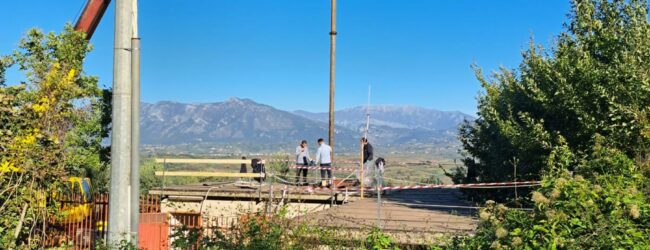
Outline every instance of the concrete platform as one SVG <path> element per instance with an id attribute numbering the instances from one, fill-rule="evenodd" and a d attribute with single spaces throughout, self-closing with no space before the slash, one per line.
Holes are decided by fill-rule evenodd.
<path id="1" fill-rule="evenodd" d="M 478 222 L 475 216 L 476 210 L 460 198 L 460 194 L 457 190 L 441 189 L 431 189 L 429 190 L 406 190 L 389 193 L 384 196 L 381 208 L 381 227 L 384 232 L 392 236 L 401 243 L 412 244 L 432 244 L 443 238 L 448 238 L 454 235 L 462 235 L 473 234 Z M 298 220 L 318 226 L 347 230 L 353 235 L 357 234 L 362 237 L 364 232 L 378 225 L 377 197 L 370 197 L 362 200 L 358 200 L 344 205 L 333 207 L 329 209 L 306 215 Z"/>

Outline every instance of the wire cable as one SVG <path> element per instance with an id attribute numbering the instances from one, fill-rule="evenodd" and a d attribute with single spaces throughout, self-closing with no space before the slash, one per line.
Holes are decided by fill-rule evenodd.
<path id="1" fill-rule="evenodd" d="M 486 208 L 488 207 L 480 206 L 469 206 L 449 205 L 429 204 L 408 203 L 396 202 L 383 202 L 383 204 L 403 205 L 406 206 L 422 207 L 443 208 L 454 208 L 475 209 L 481 209 Z M 507 208 L 509 209 L 513 209 L 529 211 L 533 211 L 535 209 L 531 208 Z"/>

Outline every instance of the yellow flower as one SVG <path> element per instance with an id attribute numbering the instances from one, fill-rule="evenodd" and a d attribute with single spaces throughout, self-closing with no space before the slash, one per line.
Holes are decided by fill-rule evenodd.
<path id="1" fill-rule="evenodd" d="M 633 219 L 638 219 L 640 216 L 640 212 L 638 206 L 635 204 L 634 204 L 630 206 L 630 214 Z"/>
<path id="2" fill-rule="evenodd" d="M 47 109 L 42 105 L 38 104 L 34 104 L 33 106 L 32 104 L 32 108 L 35 112 L 40 114 L 44 112 Z"/>
<path id="3" fill-rule="evenodd" d="M 503 213 L 507 211 L 508 209 L 507 207 L 502 204 L 498 204 L 496 207 L 497 211 L 501 213 Z"/>
<path id="4" fill-rule="evenodd" d="M 523 242 L 521 238 L 519 237 L 514 237 L 512 240 L 512 246 L 518 246 L 522 244 Z"/>
<path id="5" fill-rule="evenodd" d="M 36 139 L 37 138 L 33 135 L 28 135 L 21 138 L 20 139 L 21 144 L 26 145 L 30 145 L 35 143 Z"/>
<path id="6" fill-rule="evenodd" d="M 74 79 L 75 75 L 75 69 L 71 69 L 68 73 L 66 80 L 68 81 L 72 81 Z"/>
<path id="7" fill-rule="evenodd" d="M 545 204 L 545 205 L 550 203 L 550 202 L 542 193 L 535 191 L 532 194 L 532 198 L 535 203 L 540 204 Z"/>
<path id="8" fill-rule="evenodd" d="M 485 211 L 481 211 L 479 214 L 480 219 L 486 221 L 490 218 L 491 214 L 489 212 Z"/>
<path id="9" fill-rule="evenodd" d="M 54 135 L 52 136 L 50 136 L 49 139 L 50 141 L 56 144 L 60 143 L 59 142 L 59 140 L 58 136 Z"/>
<path id="10" fill-rule="evenodd" d="M 496 231 L 496 237 L 500 239 L 506 237 L 508 235 L 508 231 L 502 227 L 499 227 Z"/>
<path id="11" fill-rule="evenodd" d="M 596 192 L 597 192 L 597 193 L 602 191 L 602 187 L 599 185 L 597 184 L 593 186 L 592 190 Z"/>
<path id="12" fill-rule="evenodd" d="M 20 168 L 15 167 L 13 163 L 8 162 L 4 160 L 0 164 L 0 173 L 12 172 L 16 172 L 20 171 Z"/>
<path id="13" fill-rule="evenodd" d="M 39 99 L 38 103 L 32 105 L 32 109 L 38 114 L 42 114 L 43 113 L 49 109 L 51 103 L 49 98 L 45 97 L 43 97 Z"/>
<path id="14" fill-rule="evenodd" d="M 545 214 L 548 219 L 551 220 L 555 219 L 556 215 L 556 214 L 555 210 L 551 210 L 553 209 L 546 211 Z"/>
<path id="15" fill-rule="evenodd" d="M 57 62 L 55 62 L 52 66 L 52 67 L 46 76 L 45 80 L 43 82 L 43 86 L 46 87 L 46 88 L 51 86 L 54 78 L 56 78 L 58 72 L 59 74 L 60 70 L 60 64 Z"/>
<path id="16" fill-rule="evenodd" d="M 554 199 L 559 197 L 561 193 L 560 192 L 559 190 L 555 189 L 553 189 L 550 195 L 552 199 L 553 197 Z"/>

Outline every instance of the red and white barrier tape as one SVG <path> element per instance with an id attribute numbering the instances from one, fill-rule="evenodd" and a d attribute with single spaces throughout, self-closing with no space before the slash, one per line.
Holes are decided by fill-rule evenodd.
<path id="1" fill-rule="evenodd" d="M 318 170 L 324 170 L 343 171 L 355 171 L 358 169 L 350 168 L 342 168 L 328 167 L 310 166 L 305 166 L 295 165 L 297 166 L 292 166 L 288 168 L 295 169 L 299 169 Z"/>
<path id="2" fill-rule="evenodd" d="M 267 163 L 273 163 L 277 162 L 284 163 L 291 163 L 295 162 L 295 158 L 294 160 L 282 159 L 270 159 L 268 160 L 263 160 Z M 336 161 L 335 164 L 358 164 L 361 162 L 357 161 Z"/>
<path id="3" fill-rule="evenodd" d="M 487 187 L 513 187 L 521 185 L 526 186 L 536 185 L 540 184 L 540 181 L 519 181 L 517 182 L 504 182 L 482 183 L 456 184 L 438 184 L 422 185 L 402 186 L 382 187 L 381 190 L 396 190 L 419 189 L 427 189 L 446 188 L 450 189 L 459 188 L 464 188 Z"/>
<path id="4" fill-rule="evenodd" d="M 422 185 L 400 186 L 382 187 L 381 190 L 405 190 L 428 189 L 445 189 L 468 188 L 493 187 L 496 188 L 509 188 L 517 186 L 526 187 L 538 185 L 540 184 L 540 181 L 519 181 L 517 182 L 504 182 L 482 183 L 456 184 L 438 184 Z M 329 190 L 339 191 L 343 189 L 335 189 L 324 187 L 306 187 L 305 190 L 309 192 L 318 191 L 331 191 Z M 375 190 L 375 188 L 369 187 L 367 189 L 368 191 Z"/>

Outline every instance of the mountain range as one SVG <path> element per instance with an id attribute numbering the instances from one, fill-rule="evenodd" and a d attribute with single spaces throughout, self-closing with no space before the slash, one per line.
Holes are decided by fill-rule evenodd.
<path id="1" fill-rule="evenodd" d="M 456 130 L 459 124 L 465 120 L 473 120 L 472 116 L 456 111 L 451 112 L 447 111 L 441 111 L 413 106 L 379 105 L 365 107 L 357 107 L 335 111 L 335 123 L 349 129 L 356 130 L 365 125 L 366 121 L 366 115 L 370 116 L 370 125 L 375 126 L 399 129 L 416 130 Z M 299 110 L 294 113 L 313 120 L 324 122 L 328 121 L 328 112 L 315 113 Z"/>
<path id="2" fill-rule="evenodd" d="M 143 144 L 156 145 L 197 144 L 247 144 L 256 145 L 272 144 L 276 145 L 295 144 L 303 138 L 311 142 L 318 138 L 327 138 L 328 124 L 328 113 L 315 113 L 304 111 L 285 111 L 247 99 L 231 98 L 223 102 L 193 104 L 165 101 L 154 103 L 141 103 L 141 139 Z M 474 120 L 472 116 L 456 111 L 452 112 L 442 111 L 412 106 L 374 105 L 369 108 L 357 107 L 335 111 L 335 141 L 338 145 L 345 144 L 356 145 L 365 128 L 366 114 L 370 114 L 369 138 L 375 145 L 397 145 L 413 143 L 438 144 L 442 145 L 457 143 L 456 135 L 458 126 L 463 120 Z"/>

